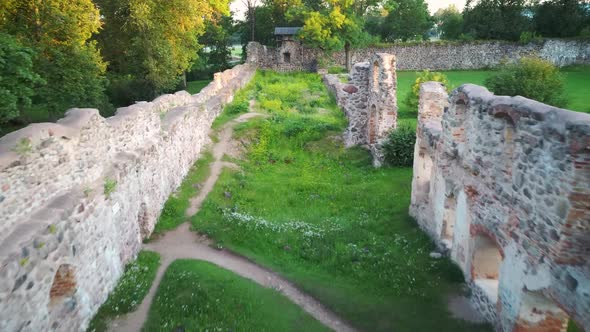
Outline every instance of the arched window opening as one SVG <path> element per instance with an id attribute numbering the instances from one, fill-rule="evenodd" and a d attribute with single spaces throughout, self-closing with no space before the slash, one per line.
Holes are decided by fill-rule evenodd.
<path id="1" fill-rule="evenodd" d="M 59 301 L 66 298 L 74 295 L 76 291 L 77 285 L 75 274 L 75 270 L 73 266 L 68 264 L 63 264 L 59 266 L 59 267 L 54 277 L 53 283 L 50 292 L 50 304 L 54 304 Z"/>
<path id="2" fill-rule="evenodd" d="M 498 297 L 499 276 L 500 268 L 502 261 L 502 255 L 495 242 L 488 235 L 478 235 L 473 239 L 474 247 L 472 262 L 472 277 L 476 286 L 480 287 L 489 298 L 495 303 Z"/>
<path id="3" fill-rule="evenodd" d="M 374 92 L 378 92 L 379 88 L 379 64 L 376 60 L 373 65 L 372 76 L 373 74 L 372 81 L 373 85 L 372 87 Z"/>
<path id="4" fill-rule="evenodd" d="M 367 139 L 369 144 L 375 144 L 376 142 L 377 130 L 377 110 L 375 105 L 372 105 L 371 108 L 370 115 L 368 123 L 368 131 L 367 135 L 368 135 Z"/>
<path id="5" fill-rule="evenodd" d="M 445 201 L 443 217 L 442 234 L 441 233 L 442 242 L 448 250 L 452 248 L 454 229 L 455 225 L 456 213 L 457 202 L 454 195 L 450 194 L 451 195 L 447 196 Z"/>

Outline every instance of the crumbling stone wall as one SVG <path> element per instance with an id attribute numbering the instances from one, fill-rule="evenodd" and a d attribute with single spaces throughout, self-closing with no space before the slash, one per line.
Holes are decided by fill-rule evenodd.
<path id="1" fill-rule="evenodd" d="M 442 250 L 446 251 L 462 270 L 473 292 L 473 301 L 483 314 L 501 331 L 561 331 L 571 318 L 586 330 L 590 330 L 590 192 L 590 115 L 556 108 L 520 97 L 495 96 L 482 87 L 466 84 L 448 95 L 440 83 L 430 82 L 421 86 L 410 213 Z"/>
<path id="2" fill-rule="evenodd" d="M 352 57 L 352 63 L 365 61 L 375 53 L 388 53 L 397 55 L 397 70 L 425 70 L 479 69 L 496 66 L 505 60 L 513 61 L 523 56 L 530 55 L 537 55 L 561 67 L 574 64 L 590 64 L 590 42 L 582 40 L 547 40 L 540 43 L 532 43 L 524 45 L 519 43 L 496 41 L 452 42 L 439 43 L 433 42 L 418 43 L 414 45 L 394 45 L 383 47 L 371 47 L 353 50 Z M 287 66 L 280 61 L 280 55 L 286 51 L 282 47 L 276 48 L 263 46 L 258 43 L 249 43 L 248 48 L 248 62 L 253 63 L 260 67 L 282 71 L 302 70 L 315 71 L 320 60 L 325 59 L 337 65 L 345 65 L 345 52 L 335 52 L 327 58 L 323 51 L 306 47 L 297 42 L 293 42 L 287 46 L 289 52 L 298 56 Z"/>
<path id="3" fill-rule="evenodd" d="M 369 148 L 374 158 L 374 163 L 377 167 L 382 164 L 383 158 L 381 146 L 390 131 L 396 128 L 397 118 L 397 96 L 396 57 L 390 54 L 378 53 L 370 57 L 370 61 L 355 64 L 350 75 L 350 80 L 347 84 L 340 81 L 341 76 L 326 74 L 322 77 L 329 90 L 333 92 L 336 97 L 338 105 L 342 108 L 349 121 L 349 125 L 344 134 L 344 141 L 346 146 L 362 145 Z"/>
<path id="4" fill-rule="evenodd" d="M 0 331 L 83 331 L 93 315 L 112 290 L 126 263 L 135 257 L 144 238 L 152 232 L 164 203 L 176 189 L 209 140 L 208 133 L 211 125 L 226 103 L 231 101 L 235 92 L 253 78 L 254 70 L 250 65 L 242 65 L 215 75 L 214 81 L 195 96 L 185 92 L 162 96 L 151 102 L 143 102 L 117 110 L 117 115 L 105 119 L 94 109 L 71 109 L 56 123 L 35 124 L 0 138 Z"/>

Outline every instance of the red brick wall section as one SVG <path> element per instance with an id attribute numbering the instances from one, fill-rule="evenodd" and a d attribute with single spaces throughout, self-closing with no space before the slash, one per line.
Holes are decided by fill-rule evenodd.
<path id="1" fill-rule="evenodd" d="M 62 264 L 58 269 L 55 275 L 54 279 L 53 284 L 50 290 L 50 300 L 52 301 L 57 300 L 61 298 L 71 296 L 75 293 L 77 285 L 75 277 L 75 272 L 74 267 L 68 264 Z"/>

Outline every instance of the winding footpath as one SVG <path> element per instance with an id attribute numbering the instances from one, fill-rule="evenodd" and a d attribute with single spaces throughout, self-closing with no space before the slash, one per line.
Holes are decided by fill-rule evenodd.
<path id="1" fill-rule="evenodd" d="M 177 259 L 196 259 L 210 262 L 255 282 L 265 287 L 277 290 L 316 319 L 328 327 L 336 331 L 356 331 L 353 328 L 312 297 L 298 290 L 292 283 L 266 268 L 262 267 L 243 257 L 225 250 L 218 250 L 211 247 L 211 240 L 190 230 L 190 224 L 185 222 L 174 230 L 168 232 L 163 236 L 152 242 L 143 245 L 143 249 L 158 252 L 161 256 L 161 264 L 150 290 L 136 311 L 120 317 L 111 323 L 109 331 L 140 331 L 147 319 L 149 310 L 163 276 L 169 265 Z M 237 168 L 237 165 L 222 161 L 222 158 L 231 146 L 233 131 L 233 126 L 263 114 L 249 112 L 226 124 L 220 132 L 219 141 L 213 147 L 214 162 L 210 164 L 211 172 L 197 196 L 191 199 L 189 209 L 185 212 L 189 217 L 195 215 L 200 209 L 202 204 L 215 185 L 224 167 Z"/>

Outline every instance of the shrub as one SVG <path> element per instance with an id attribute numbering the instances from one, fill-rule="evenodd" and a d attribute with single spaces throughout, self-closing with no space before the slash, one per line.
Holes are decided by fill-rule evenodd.
<path id="1" fill-rule="evenodd" d="M 348 72 L 346 68 L 342 66 L 333 66 L 328 68 L 328 73 L 331 74 L 341 74 L 346 73 Z"/>
<path id="2" fill-rule="evenodd" d="M 526 44 L 534 42 L 535 43 L 539 43 L 543 41 L 543 37 L 539 35 L 538 35 L 534 32 L 525 31 L 521 33 L 519 40 L 521 44 Z"/>
<path id="3" fill-rule="evenodd" d="M 449 82 L 447 78 L 443 73 L 437 72 L 431 72 L 426 70 L 418 75 L 411 89 L 406 96 L 404 103 L 412 110 L 417 110 L 418 106 L 419 94 L 420 84 L 431 81 L 435 81 L 443 83 L 447 87 L 449 86 Z"/>
<path id="4" fill-rule="evenodd" d="M 416 133 L 414 129 L 408 126 L 401 126 L 390 133 L 386 141 L 383 146 L 385 161 L 389 166 L 413 166 L 414 148 L 416 137 Z"/>
<path id="5" fill-rule="evenodd" d="M 243 99 L 244 100 L 236 100 L 225 107 L 225 111 L 229 114 L 234 115 L 243 113 L 247 113 L 249 110 L 249 103 L 247 100 Z"/>
<path id="6" fill-rule="evenodd" d="M 564 95 L 564 80 L 557 67 L 550 62 L 536 57 L 523 57 L 516 63 L 507 63 L 503 64 L 498 72 L 487 79 L 485 85 L 496 94 L 513 96 L 518 95 L 522 96 L 559 107 L 563 107 L 568 103 Z"/>
<path id="7" fill-rule="evenodd" d="M 585 38 L 590 38 L 590 27 L 586 27 L 582 29 L 580 33 L 580 37 Z"/>

